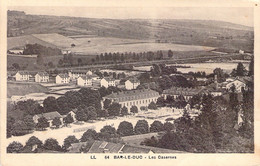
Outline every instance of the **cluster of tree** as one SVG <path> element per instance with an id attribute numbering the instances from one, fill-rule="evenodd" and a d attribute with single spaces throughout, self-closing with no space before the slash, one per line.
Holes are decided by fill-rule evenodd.
<path id="1" fill-rule="evenodd" d="M 119 52 L 115 53 L 101 53 L 101 54 L 96 56 L 96 61 L 100 62 L 101 61 L 109 61 L 120 62 L 133 61 L 150 60 L 148 61 L 155 60 L 159 60 L 163 59 L 163 55 L 162 51 L 152 52 L 153 51 L 149 51 L 147 52 L 143 52 L 139 53 L 131 52 L 122 53 L 120 54 Z"/>
<path id="2" fill-rule="evenodd" d="M 253 104 L 252 95 L 248 92 L 243 93 L 247 99 L 244 98 L 242 103 L 239 102 L 236 95 L 231 95 L 229 102 L 222 97 L 203 96 L 201 100 L 202 109 L 200 109 L 201 113 L 195 118 L 191 118 L 187 110 L 184 110 L 183 116 L 175 120 L 174 124 L 177 130 L 168 132 L 160 139 L 153 138 L 145 140 L 144 143 L 146 145 L 177 150 L 191 152 L 207 153 L 218 152 L 253 152 L 254 148 L 253 137 L 253 110 Z M 238 112 L 241 107 L 239 105 L 241 104 L 244 111 L 245 119 L 242 126 L 238 131 L 236 128 L 237 122 Z M 244 104 L 244 102 L 248 103 L 250 104 Z M 251 98 L 247 97 L 251 95 Z"/>
<path id="3" fill-rule="evenodd" d="M 183 95 L 180 95 L 175 98 L 174 96 L 168 95 L 167 95 L 166 99 L 163 97 L 159 97 L 157 100 L 156 105 L 159 107 L 163 107 L 167 106 L 169 107 L 184 108 L 188 103 L 185 99 Z"/>
<path id="4" fill-rule="evenodd" d="M 71 54 L 65 54 L 63 55 L 63 59 L 60 59 L 58 63 L 59 66 L 73 66 L 74 64 L 74 59 L 73 54 L 69 53 Z M 82 59 L 79 58 L 78 60 L 78 64 L 81 65 L 82 63 Z"/>
<path id="5" fill-rule="evenodd" d="M 153 64 L 151 70 L 151 76 L 155 77 L 159 77 L 163 75 L 168 75 L 177 73 L 177 68 L 174 66 L 167 66 L 164 64 Z"/>
<path id="6" fill-rule="evenodd" d="M 24 49 L 23 54 L 26 55 L 41 55 L 48 56 L 61 55 L 61 50 L 57 48 L 46 47 L 36 43 L 37 44 L 27 44 Z"/>
<path id="7" fill-rule="evenodd" d="M 238 76 L 246 76 L 248 73 L 243 64 L 244 63 L 239 62 L 236 69 L 233 69 L 231 73 L 231 76 L 235 77 Z M 252 69 L 252 67 L 251 68 L 249 73 L 251 73 Z M 250 62 L 253 63 L 253 61 Z M 250 65 L 252 66 L 252 64 Z"/>

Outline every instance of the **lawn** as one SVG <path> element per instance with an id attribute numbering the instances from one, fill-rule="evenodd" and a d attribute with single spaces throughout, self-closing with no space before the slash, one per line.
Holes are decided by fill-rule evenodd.
<path id="1" fill-rule="evenodd" d="M 41 93 L 48 92 L 49 90 L 49 89 L 39 84 L 35 83 L 20 83 L 8 82 L 7 85 L 7 97 L 9 98 L 14 95 L 23 96 L 27 94 L 34 93 Z"/>

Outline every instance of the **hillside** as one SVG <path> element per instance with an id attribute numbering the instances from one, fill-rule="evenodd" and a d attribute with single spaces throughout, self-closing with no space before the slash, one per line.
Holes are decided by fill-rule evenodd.
<path id="1" fill-rule="evenodd" d="M 252 53 L 253 50 L 254 37 L 253 28 L 241 25 L 220 21 L 196 20 L 173 20 L 169 19 L 165 20 L 161 19 L 160 20 L 142 19 L 101 19 L 87 18 L 67 17 L 55 16 L 33 15 L 27 15 L 24 13 L 19 14 L 8 11 L 8 37 L 34 34 L 57 33 L 66 36 L 88 35 L 92 36 L 121 38 L 128 39 L 151 40 L 159 42 L 167 42 L 179 44 L 196 45 L 225 48 L 233 49 L 237 50 L 242 49 Z"/>

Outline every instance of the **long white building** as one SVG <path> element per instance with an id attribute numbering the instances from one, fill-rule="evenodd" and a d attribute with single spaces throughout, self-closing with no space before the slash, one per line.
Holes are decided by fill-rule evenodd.
<path id="1" fill-rule="evenodd" d="M 129 111 L 132 106 L 137 106 L 138 109 L 143 106 L 146 107 L 152 102 L 157 102 L 158 97 L 160 97 L 158 92 L 155 91 L 150 89 L 144 89 L 140 90 L 135 90 L 119 92 L 110 94 L 110 95 L 103 97 L 103 100 L 109 99 L 110 100 L 113 102 L 116 102 L 120 104 L 123 108 L 124 106 L 128 108 Z"/>

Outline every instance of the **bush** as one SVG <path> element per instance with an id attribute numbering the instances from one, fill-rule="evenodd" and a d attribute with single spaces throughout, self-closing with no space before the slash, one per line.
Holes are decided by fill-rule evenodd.
<path id="1" fill-rule="evenodd" d="M 152 102 L 148 105 L 148 109 L 156 110 L 157 108 L 156 104 L 153 102 Z"/>
<path id="2" fill-rule="evenodd" d="M 138 120 L 138 121 L 134 129 L 136 135 L 137 134 L 144 134 L 149 132 L 149 126 L 147 121 L 145 120 Z"/>
<path id="3" fill-rule="evenodd" d="M 127 136 L 132 135 L 134 134 L 133 127 L 133 126 L 130 122 L 124 121 L 120 123 L 118 127 L 117 132 L 120 136 Z"/>
<path id="4" fill-rule="evenodd" d="M 137 106 L 133 106 L 130 108 L 130 112 L 135 113 L 133 114 L 138 113 L 138 109 Z"/>
<path id="5" fill-rule="evenodd" d="M 52 138 L 50 138 L 46 140 L 44 144 L 44 147 L 46 150 L 59 151 L 61 150 L 61 148 L 57 140 Z"/>
<path id="6" fill-rule="evenodd" d="M 151 125 L 150 128 L 150 132 L 159 132 L 164 130 L 162 122 L 158 121 L 154 121 Z"/>
<path id="7" fill-rule="evenodd" d="M 79 141 L 75 136 L 68 136 L 68 137 L 64 139 L 64 141 L 63 148 L 67 150 L 71 145 L 71 144 L 76 143 L 80 142 Z"/>
<path id="8" fill-rule="evenodd" d="M 81 142 L 85 142 L 91 140 L 96 140 L 98 136 L 98 135 L 96 131 L 92 129 L 89 129 L 85 132 L 84 133 L 81 138 L 80 140 Z"/>
<path id="9" fill-rule="evenodd" d="M 15 141 L 11 143 L 10 143 L 7 148 L 7 153 L 18 153 L 22 151 L 23 147 L 24 146 L 20 143 Z"/>

